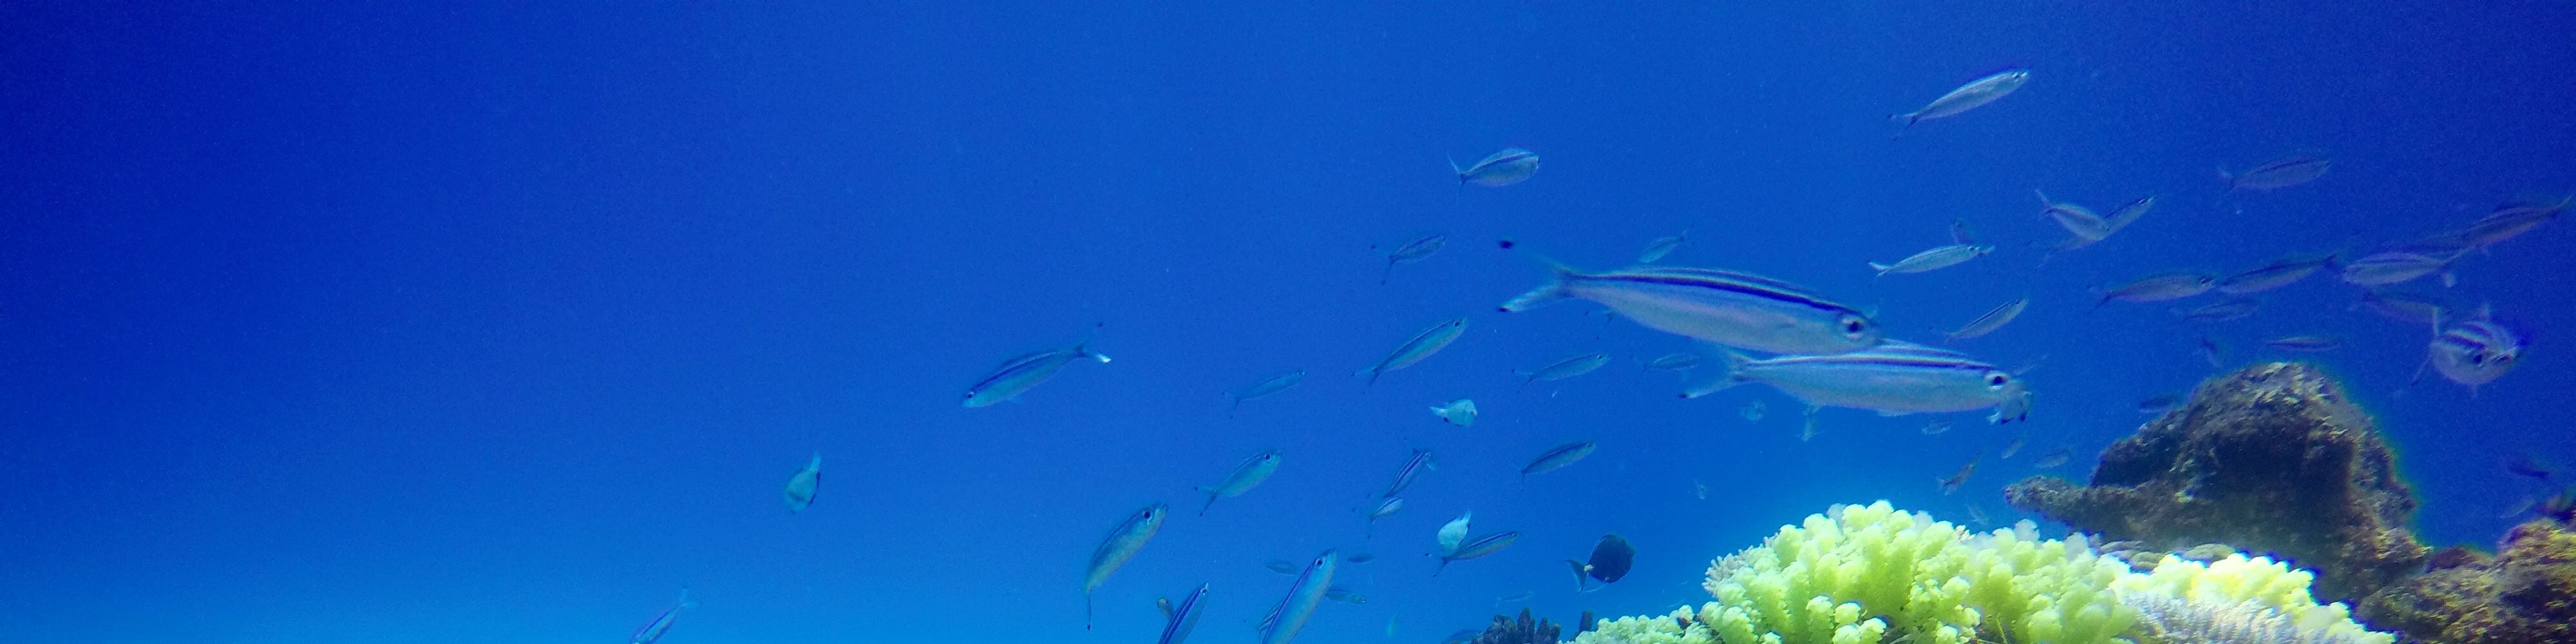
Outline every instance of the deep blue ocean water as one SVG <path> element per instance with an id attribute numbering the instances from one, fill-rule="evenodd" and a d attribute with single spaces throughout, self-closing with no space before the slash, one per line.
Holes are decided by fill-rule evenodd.
<path id="1" fill-rule="evenodd" d="M 2483 302 L 2530 337 L 2527 364 L 2476 394 L 2435 377 L 2408 388 L 2430 332 L 2349 309 L 2355 290 L 2325 275 L 2267 294 L 2252 319 L 2193 325 L 2149 304 L 2092 305 L 2086 289 L 2168 270 L 2237 271 L 2289 252 L 2357 251 L 2458 227 L 2505 201 L 2576 193 L 2576 8 L 2564 3 L 2295 3 L 2177 8 L 2115 3 L 1004 4 L 53 3 L 0 7 L 0 642 L 616 642 L 691 590 L 669 644 L 800 641 L 1150 641 L 1162 627 L 1152 599 L 1212 586 L 1194 642 L 1241 642 L 1290 581 L 1261 567 L 1335 548 L 1378 555 L 1343 572 L 1366 605 L 1327 603 L 1299 641 L 1427 643 L 1525 605 L 1551 618 L 1649 613 L 1696 601 L 1705 564 L 1830 504 L 1879 499 L 1961 520 L 1971 506 L 2013 522 L 1998 492 L 2053 447 L 2076 448 L 2067 477 L 2145 419 L 2134 404 L 2216 373 L 2192 349 L 2206 331 L 2232 366 L 2285 357 L 2261 340 L 2312 332 L 2347 341 L 2315 356 L 2378 416 L 2424 504 L 2415 524 L 2434 543 L 2491 544 L 2532 484 L 2497 467 L 2511 451 L 2576 466 L 2568 333 L 2576 233 L 2561 221 L 2460 261 L 2458 287 L 2411 283 L 2466 309 Z M 1803 442 L 1797 402 L 1759 385 L 1678 401 L 1674 377 L 1633 363 L 1692 346 L 1578 303 L 1507 315 L 1493 307 L 1545 278 L 1540 256 L 1593 270 L 1625 266 L 1649 240 L 1690 231 L 1664 264 L 1756 271 L 1872 308 L 1897 337 L 1921 340 L 2024 293 L 2035 301 L 2018 322 L 1958 348 L 2028 373 L 2038 401 L 2028 424 L 1992 426 L 1965 412 L 1940 436 L 1917 431 L 1931 418 L 1828 408 Z M 2033 189 L 2100 209 L 2158 194 L 2153 214 L 2105 242 L 2043 263 L 2031 247 L 2064 235 L 2040 216 Z M 966 410 L 958 398 L 1006 357 L 1085 340 L 1115 362 L 1074 364 L 1015 403 Z M 1120 517 L 1156 500 L 1176 508 L 1160 535 L 1098 591 L 1096 627 L 1083 628 L 1082 564 Z M 2009 67 L 2031 69 L 2029 85 L 1993 104 L 1896 133 L 1888 119 L 1967 81 Z M 1951 270 L 1874 279 L 1865 267 L 1942 243 L 1961 217 L 2002 250 Z M 2323 179 L 2270 193 L 2229 195 L 2215 173 L 2294 154 L 2331 157 Z M 1462 315 L 1471 323 L 1455 346 L 1370 386 L 1351 375 L 1424 326 Z M 1470 509 L 1478 531 L 1522 531 L 1509 549 L 1432 574 L 1433 530 Z M 1579 595 L 1562 563 L 1614 531 L 1639 547 L 1635 574 Z M 1510 146 L 1544 156 L 1529 182 L 1461 190 L 1449 166 Z M 1285 463 L 1272 480 L 1197 517 L 1198 492 L 1247 455 L 1275 447 Z M 1416 447 L 1440 459 L 1370 536 L 1358 511 Z M 1597 373 L 1520 390 L 1515 371 L 1592 350 L 1617 358 Z M 1600 441 L 1588 460 L 1522 480 L 1516 468 L 1541 449 L 1577 438 Z M 816 451 L 826 472 L 814 507 L 791 516 L 778 489 Z M 1378 284 L 1384 248 L 1434 232 L 1451 245 Z M 1225 391 L 1297 368 L 1305 384 L 1229 413 Z M 1484 411 L 1472 429 L 1442 425 L 1423 408 L 1464 396 Z M 1955 495 L 1932 485 L 1982 451 L 1981 468 Z M 2030 444 L 2011 460 L 1993 452 L 2026 430 Z"/>

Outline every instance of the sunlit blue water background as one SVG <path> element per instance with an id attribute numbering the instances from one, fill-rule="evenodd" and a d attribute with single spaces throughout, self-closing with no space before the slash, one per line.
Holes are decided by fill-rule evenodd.
<path id="1" fill-rule="evenodd" d="M 2576 140 L 2576 10 L 2563 3 L 2363 3 L 2174 8 L 2031 3 L 1306 6 L 864 3 L 838 8 L 592 3 L 420 6 L 36 3 L 0 13 L 0 634 L 11 642 L 616 642 L 690 588 L 698 602 L 664 641 L 1150 641 L 1162 625 L 1151 600 L 1212 584 L 1197 642 L 1240 642 L 1289 584 L 1260 565 L 1336 547 L 1380 556 L 1344 573 L 1366 605 L 1328 604 L 1299 641 L 1422 643 L 1526 605 L 1549 617 L 1651 613 L 1694 600 L 1705 563 L 1831 503 L 1880 499 L 1962 520 L 1971 504 L 2010 522 L 1998 491 L 2052 447 L 2075 446 L 2067 477 L 2144 419 L 2132 406 L 2213 373 L 2191 349 L 2204 329 L 2244 365 L 2267 337 L 2322 332 L 2348 344 L 2318 358 L 2378 415 L 2425 503 L 2416 525 L 2435 543 L 2491 543 L 2527 486 L 2494 465 L 2513 449 L 2576 464 L 2566 327 L 2576 233 L 2557 223 L 2462 262 L 2458 288 L 2413 284 L 2467 307 L 2485 301 L 2533 338 L 2526 365 L 2475 396 L 2438 379 L 2404 390 L 2429 332 L 2348 309 L 2353 290 L 2323 276 L 2265 296 L 2255 318 L 2201 327 L 2145 304 L 2091 312 L 2085 289 L 2164 270 L 2237 271 L 2287 253 L 2360 249 L 2460 226 L 2503 200 L 2576 193 L 2566 152 Z M 1689 346 L 1577 304 L 1503 316 L 1492 307 L 1542 279 L 1534 253 L 1591 269 L 1625 265 L 1648 240 L 1690 230 L 1667 264 L 1758 271 L 1877 309 L 1899 337 L 1924 339 L 2018 295 L 2036 300 L 2019 322 L 1960 348 L 2029 373 L 2040 400 L 2029 424 L 1918 433 L 1927 419 L 1828 409 L 1803 443 L 1795 402 L 1759 386 L 1686 402 L 1632 362 Z M 962 410 L 957 398 L 1003 358 L 1092 336 L 1113 364 L 1075 364 L 1016 404 Z M 2056 240 L 2032 189 L 2099 208 L 2161 194 L 2153 214 L 2110 240 L 2040 266 L 2028 244 Z M 1157 539 L 1100 590 L 1096 630 L 1083 630 L 1081 565 L 1118 517 L 1159 499 L 1180 508 Z M 2034 72 L 2019 94 L 1891 140 L 1887 120 L 1967 80 L 2013 66 Z M 2005 250 L 1953 270 L 1873 280 L 1864 266 L 1942 243 L 1959 217 Z M 2336 160 L 2317 183 L 2231 199 L 2214 173 L 2304 151 Z M 1479 529 L 1524 532 L 1510 549 L 1430 577 L 1433 528 L 1470 509 Z M 1463 314 L 1471 328 L 1448 350 L 1366 388 L 1349 376 L 1422 327 Z M 1562 563 L 1613 531 L 1640 547 L 1637 573 L 1602 591 L 1576 595 Z M 1471 159 L 1510 145 L 1544 155 L 1534 180 L 1460 193 L 1442 155 Z M 1274 479 L 1198 518 L 1192 489 L 1268 447 L 1286 454 Z M 1358 512 L 1414 447 L 1443 462 L 1368 539 Z M 1589 350 L 1620 358 L 1596 374 L 1516 393 L 1513 371 Z M 1522 482 L 1514 471 L 1545 446 L 1587 437 L 1602 445 L 1588 460 Z M 1379 284 L 1380 246 L 1445 233 L 1451 247 Z M 777 490 L 814 450 L 826 458 L 820 499 L 790 516 Z M 1306 384 L 1228 415 L 1224 390 L 1303 367 Z M 1485 410 L 1472 430 L 1440 425 L 1423 408 L 1465 396 Z M 1983 450 L 1989 456 L 1965 489 L 1944 497 L 1931 483 Z M 2010 461 L 1992 454 L 2026 426 L 2031 445 Z M 1735 410 L 1755 399 L 1772 413 L 1748 423 Z"/>

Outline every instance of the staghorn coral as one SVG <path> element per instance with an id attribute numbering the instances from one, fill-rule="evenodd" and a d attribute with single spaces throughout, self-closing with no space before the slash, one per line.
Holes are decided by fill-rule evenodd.
<path id="1" fill-rule="evenodd" d="M 2374 624 L 2399 630 L 2425 642 L 2437 644 L 2576 644 L 2576 531 L 2566 524 L 2542 518 L 2519 525 L 2509 533 L 2500 553 L 2491 559 L 2463 555 L 2445 563 L 2450 565 L 2387 587 L 2360 603 L 2360 614 Z"/>
<path id="2" fill-rule="evenodd" d="M 2302 363 L 2269 363 L 2203 382 L 2189 404 L 2178 407 L 2106 449 L 2088 487 L 2049 477 L 2031 477 L 2007 488 L 2010 504 L 2112 539 L 2144 541 L 2146 550 L 2167 550 L 2214 542 L 2249 551 L 2271 553 L 2317 573 L 2316 595 L 2349 602 L 2419 569 L 2431 553 L 2405 526 L 2417 503 L 2410 489 L 2397 477 L 2392 456 L 2369 419 L 2328 376 Z"/>

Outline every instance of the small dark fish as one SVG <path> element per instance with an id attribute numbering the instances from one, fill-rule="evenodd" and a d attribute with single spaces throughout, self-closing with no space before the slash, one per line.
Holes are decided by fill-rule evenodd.
<path id="1" fill-rule="evenodd" d="M 2140 413 L 2154 414 L 2163 412 L 2179 405 L 2183 402 L 2184 398 L 2181 394 L 2167 393 L 2150 397 L 2139 402 L 2136 407 Z"/>
<path id="2" fill-rule="evenodd" d="M 1297 370 L 1268 378 L 1228 393 L 1231 403 L 1229 414 L 1243 402 L 1276 394 L 1293 387 L 1300 383 L 1307 373 L 1305 370 Z"/>
<path id="3" fill-rule="evenodd" d="M 2222 170 L 2220 175 L 2231 191 L 2268 191 L 2303 184 L 2319 178 L 2330 169 L 2331 160 L 2316 156 L 2293 156 L 2265 163 L 2237 174 L 2232 175 Z"/>
<path id="4" fill-rule="evenodd" d="M 1643 250 L 1636 261 L 1637 264 L 1648 264 L 1660 260 L 1686 242 L 1689 230 L 1678 235 L 1660 238 L 1653 241 Z"/>
<path id="5" fill-rule="evenodd" d="M 1388 489 L 1380 495 L 1380 498 L 1392 500 L 1414 481 L 1423 471 L 1438 469 L 1430 450 L 1415 450 L 1405 463 Z M 1392 514 L 1393 510 L 1382 505 L 1380 509 Z"/>
<path id="6" fill-rule="evenodd" d="M 1285 575 L 1297 575 L 1303 567 L 1295 563 L 1274 559 L 1264 563 L 1264 568 L 1275 573 Z"/>
<path id="7" fill-rule="evenodd" d="M 2179 273 L 2151 276 L 2108 290 L 2094 289 L 2101 297 L 2096 308 L 2111 301 L 2147 302 L 2164 301 L 2185 298 L 2202 294 L 2214 288 L 2217 279 L 2209 274 Z"/>
<path id="8" fill-rule="evenodd" d="M 1498 603 L 1504 603 L 1524 601 L 1534 596 L 1534 591 L 1523 591 L 1496 598 Z"/>
<path id="9" fill-rule="evenodd" d="M 1618 534 L 1609 534 L 1598 540 L 1588 560 L 1580 565 L 1580 572 L 1604 583 L 1616 583 L 1632 569 L 1636 549 L 1626 540 Z"/>
<path id="10" fill-rule="evenodd" d="M 678 602 L 638 629 L 631 635 L 629 644 L 653 644 L 665 635 L 675 625 L 676 619 L 681 611 L 696 605 L 689 597 L 689 592 L 683 588 Z"/>
<path id="11" fill-rule="evenodd" d="M 1507 148 L 1484 158 L 1465 168 L 1458 167 L 1452 159 L 1451 164 L 1462 186 L 1469 183 L 1489 187 L 1507 186 L 1530 178 L 1539 168 L 1539 156 L 1535 153 L 1520 148 Z"/>
<path id="12" fill-rule="evenodd" d="M 2556 473 L 2556 468 L 2541 462 L 2527 453 L 2515 452 L 2504 456 L 2501 461 L 2504 468 L 2508 473 L 2522 477 L 2546 481 Z"/>
<path id="13" fill-rule="evenodd" d="M 1078 359 L 1090 358 L 1102 363 L 1110 362 L 1110 357 L 1089 351 L 1087 342 L 1065 349 L 1041 351 L 1024 355 L 1007 361 L 993 373 L 972 386 L 964 397 L 963 405 L 970 408 L 987 406 L 1010 400 L 1048 379 L 1066 364 Z"/>
<path id="14" fill-rule="evenodd" d="M 1957 330 L 1945 333 L 1945 343 L 1975 338 L 1990 333 L 2016 318 L 2030 304 L 2030 298 L 2025 296 L 2018 299 L 2002 304 L 1964 325 Z"/>
<path id="15" fill-rule="evenodd" d="M 1378 363 L 1355 374 L 1368 376 L 1370 385 L 1386 372 L 1407 367 L 1424 359 L 1452 343 L 1462 334 L 1467 322 L 1467 318 L 1457 318 L 1422 330 L 1402 344 Z"/>
<path id="16" fill-rule="evenodd" d="M 2064 464 L 2070 461 L 2074 453 L 2072 447 L 2062 447 L 2051 451 L 2037 458 L 2033 465 L 2037 468 L 2053 468 Z"/>
<path id="17" fill-rule="evenodd" d="M 1198 621 L 1197 607 L 1210 588 L 1204 584 L 1176 605 L 1166 599 L 1158 599 L 1157 603 L 1166 620 L 1166 625 L 1158 639 L 1158 644 L 1182 644 Z"/>
<path id="18" fill-rule="evenodd" d="M 1343 561 L 1347 563 L 1365 563 L 1375 560 L 1374 554 L 1364 553 L 1353 553 L 1343 557 Z"/>
<path id="19" fill-rule="evenodd" d="M 2525 202 L 2502 205 L 2472 224 L 2459 235 L 2472 247 L 2483 249 L 2527 232 L 2554 219 L 2562 212 L 2569 202 L 2563 200 L 2555 204 Z"/>
<path id="20" fill-rule="evenodd" d="M 2304 335 L 2279 338 L 2266 341 L 2267 345 L 2281 350 L 2301 352 L 2327 352 L 2340 347 L 2343 342 L 2339 339 L 2321 336 Z"/>
<path id="21" fill-rule="evenodd" d="M 2185 320 L 2195 322 L 2214 322 L 2231 321 L 2250 317 L 2260 305 L 2254 300 L 2237 299 L 2218 302 L 2188 309 L 2178 308 L 2172 309 L 2173 313 Z"/>
<path id="22" fill-rule="evenodd" d="M 1524 477 L 1530 474 L 1540 473 L 1564 467 L 1585 457 L 1594 451 L 1597 446 L 1596 442 L 1587 440 L 1568 443 L 1551 448 L 1542 453 L 1520 470 Z"/>
<path id="23" fill-rule="evenodd" d="M 1086 603 L 1086 630 L 1090 629 L 1093 592 L 1100 586 L 1120 567 L 1135 556 L 1158 531 L 1168 513 L 1168 506 L 1156 502 L 1130 515 L 1099 544 L 1089 562 L 1083 590 Z"/>
<path id="24" fill-rule="evenodd" d="M 1414 262 L 1427 258 L 1445 247 L 1446 239 L 1443 235 L 1434 234 L 1418 238 L 1400 245 L 1386 254 L 1387 261 L 1381 277 L 1381 284 L 1387 283 L 1393 269 L 1397 264 Z"/>
<path id="25" fill-rule="evenodd" d="M 1434 576 L 1443 570 L 1449 563 L 1478 558 L 1489 555 L 1509 545 L 1520 536 L 1518 532 L 1506 532 L 1490 535 L 1465 542 L 1453 552 L 1440 556 L 1441 563 L 1435 571 Z"/>
<path id="26" fill-rule="evenodd" d="M 2221 347 L 2207 335 L 2204 334 L 2198 337 L 2198 342 L 2195 353 L 2213 368 L 2224 369 L 2223 352 Z"/>
<path id="27" fill-rule="evenodd" d="M 2026 443 L 2027 433 L 2016 437 L 1999 451 L 1998 458 L 2007 460 L 2012 458 Z"/>
<path id="28" fill-rule="evenodd" d="M 2229 276 L 2220 280 L 2215 289 L 2223 294 L 2242 295 L 2277 289 L 2302 280 L 2322 269 L 2335 266 L 2338 258 L 2332 254 L 2319 258 L 2298 258 L 2292 257 L 2277 259 L 2264 265 Z"/>
<path id="29" fill-rule="evenodd" d="M 1948 477 L 1939 480 L 1938 486 L 1941 492 L 1945 495 L 1953 493 L 1960 489 L 1973 473 L 1982 457 L 1984 452 L 1980 452 L 1956 472 Z"/>
<path id="30" fill-rule="evenodd" d="M 1324 599 L 1352 604 L 1365 604 L 1368 599 L 1348 589 L 1340 587 L 1333 587 L 1327 589 L 1324 595 Z"/>

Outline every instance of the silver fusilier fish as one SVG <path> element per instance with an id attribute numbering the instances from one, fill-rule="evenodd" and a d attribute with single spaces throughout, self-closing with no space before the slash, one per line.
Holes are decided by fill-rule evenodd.
<path id="1" fill-rule="evenodd" d="M 2511 203 L 2500 206 L 2472 224 L 2459 235 L 2471 247 L 2483 249 L 2527 232 L 2556 218 L 2570 202 L 2563 200 L 2555 204 L 2533 202 Z"/>
<path id="2" fill-rule="evenodd" d="M 1951 476 L 1937 480 L 1937 486 L 1941 493 L 1945 495 L 1951 494 L 1960 489 L 1973 473 L 1983 455 L 1982 450 Z"/>
<path id="3" fill-rule="evenodd" d="M 1311 560 L 1290 588 L 1289 592 L 1269 613 L 1258 628 L 1260 644 L 1288 644 L 1311 618 L 1329 589 L 1339 563 L 1337 553 L 1328 550 Z"/>
<path id="4" fill-rule="evenodd" d="M 1369 537 L 1373 537 L 1374 522 L 1396 513 L 1402 509 L 1404 502 L 1401 498 L 1383 498 L 1380 503 L 1367 513 L 1367 526 L 1364 534 Z"/>
<path id="5" fill-rule="evenodd" d="M 2453 382 L 2466 386 L 2474 398 L 2479 387 L 2501 377 L 2516 365 L 2523 346 L 2520 336 L 2511 329 L 2494 321 L 2490 312 L 2482 308 L 2475 316 L 2454 325 L 2435 336 L 2428 346 L 2428 355 L 2425 365 Z M 2420 380 L 2424 368 L 2420 367 L 2414 378 Z"/>
<path id="6" fill-rule="evenodd" d="M 2040 469 L 2052 468 L 2063 465 L 2071 460 L 2074 453 L 2072 447 L 2060 447 L 2040 456 L 2034 461 L 2033 466 Z"/>
<path id="7" fill-rule="evenodd" d="M 1691 369 L 1701 363 L 1701 356 L 1694 353 L 1682 352 L 1669 354 L 1644 363 L 1641 368 L 1651 371 L 1679 371 Z"/>
<path id="8" fill-rule="evenodd" d="M 1677 235 L 1659 238 L 1653 241 L 1643 249 L 1635 263 L 1642 265 L 1652 263 L 1660 260 L 1686 242 L 1689 230 Z"/>
<path id="9" fill-rule="evenodd" d="M 1209 585 L 1204 584 L 1175 605 L 1166 599 L 1158 599 L 1157 604 L 1166 620 L 1166 624 L 1156 644 L 1182 644 L 1197 622 L 1199 615 L 1197 608 L 1209 589 Z"/>
<path id="10" fill-rule="evenodd" d="M 1540 381 L 1557 381 L 1586 374 L 1606 364 L 1611 359 L 1605 354 L 1593 353 L 1567 357 L 1539 368 L 1519 373 L 1526 376 L 1524 385 Z"/>
<path id="11" fill-rule="evenodd" d="M 2249 317 L 2259 308 L 2259 304 L 2253 300 L 2238 299 L 2218 302 L 2192 308 L 2175 308 L 2170 311 L 2184 320 L 2195 322 L 2214 322 L 2231 321 Z"/>
<path id="12" fill-rule="evenodd" d="M 2002 304 L 1964 325 L 1957 330 L 1945 333 L 1945 342 L 1953 342 L 1980 337 L 1996 330 L 2015 319 L 2031 303 L 2028 295 Z"/>
<path id="13" fill-rule="evenodd" d="M 1429 407 L 1431 413 L 1450 424 L 1461 427 L 1469 427 L 1475 422 L 1478 412 L 1475 403 L 1469 399 L 1458 399 L 1441 406 Z"/>
<path id="14" fill-rule="evenodd" d="M 1010 400 L 1048 379 L 1066 364 L 1077 359 L 1090 358 L 1102 363 L 1110 362 L 1110 357 L 1088 350 L 1087 342 L 1065 349 L 1041 351 L 1028 354 L 1007 361 L 992 374 L 970 387 L 964 398 L 963 406 L 971 408 L 987 406 Z"/>
<path id="15" fill-rule="evenodd" d="M 783 491 L 783 497 L 791 513 L 800 512 L 810 506 L 813 501 L 819 485 L 819 474 L 821 458 L 818 452 L 811 456 L 807 465 L 791 476 Z"/>
<path id="16" fill-rule="evenodd" d="M 1507 186 L 1530 178 L 1539 168 L 1539 155 L 1524 149 L 1507 148 L 1490 155 L 1465 168 L 1459 168 L 1453 159 L 1451 165 L 1462 185 L 1472 184 L 1489 187 Z"/>
<path id="17" fill-rule="evenodd" d="M 2073 251 L 2103 240 L 2141 218 L 2155 205 L 2155 196 L 2149 196 L 2125 204 L 2106 215 L 2102 216 L 2103 223 L 2099 237 L 2089 237 L 2082 235 L 2073 235 L 2049 250 L 2051 254 Z"/>
<path id="18" fill-rule="evenodd" d="M 1261 483 L 1274 473 L 1281 462 L 1281 455 L 1276 449 L 1254 455 L 1242 462 L 1222 481 L 1214 485 L 1201 486 L 1196 489 L 1208 493 L 1208 498 L 1199 513 L 1202 517 L 1218 498 L 1239 496 Z"/>
<path id="19" fill-rule="evenodd" d="M 695 602 L 690 599 L 688 589 L 682 589 L 678 602 L 670 608 L 657 615 L 657 617 L 640 627 L 631 635 L 629 644 L 653 644 L 663 637 L 675 625 L 677 616 L 685 609 L 696 606 Z"/>
<path id="20" fill-rule="evenodd" d="M 2030 406 L 2031 392 L 2012 374 L 1959 353 L 1894 340 L 1868 350 L 1830 355 L 1784 355 L 1758 360 L 1727 352 L 1728 369 L 1722 376 L 1684 391 L 1682 398 L 1697 397 L 1743 383 L 1760 383 L 1772 386 L 1814 407 L 1832 406 L 1870 410 L 1885 415 L 1956 412 L 1993 408 L 1989 422 L 2006 423 L 2024 419 Z"/>
<path id="21" fill-rule="evenodd" d="M 1308 372 L 1301 370 L 1280 374 L 1238 389 L 1227 394 L 1231 401 L 1229 415 L 1245 401 L 1261 398 L 1276 394 L 1293 387 L 1301 382 Z"/>
<path id="22" fill-rule="evenodd" d="M 1445 247 L 1446 239 L 1443 235 L 1434 234 L 1418 238 L 1400 245 L 1386 254 L 1387 262 L 1381 276 L 1381 284 L 1386 284 L 1393 268 L 1398 264 L 1414 262 L 1427 258 Z"/>
<path id="23" fill-rule="evenodd" d="M 1549 471 L 1567 466 L 1587 456 L 1597 448 L 1597 442 L 1587 440 L 1562 444 L 1544 451 L 1521 469 L 1522 476 Z"/>
<path id="24" fill-rule="evenodd" d="M 1695 268 L 1645 268 L 1588 275 L 1557 265 L 1551 281 L 1504 304 L 1500 310 L 1513 313 L 1570 297 L 1602 303 L 1622 316 L 1654 329 L 1739 348 L 1770 353 L 1830 354 L 1866 348 L 1879 342 L 1882 330 L 1868 315 L 1782 282 L 1741 273 Z"/>
<path id="25" fill-rule="evenodd" d="M 1431 451 L 1416 449 L 1403 465 L 1387 490 L 1380 494 L 1380 498 L 1393 499 L 1413 483 L 1422 472 L 1438 469 Z"/>
<path id="26" fill-rule="evenodd" d="M 2010 459 L 2014 457 L 2020 449 L 2026 445 L 2028 434 L 2025 432 L 2006 444 L 1998 453 L 1999 459 Z"/>
<path id="27" fill-rule="evenodd" d="M 2266 341 L 2267 346 L 2288 351 L 2305 352 L 2322 352 L 2331 351 L 2341 346 L 2342 340 L 2323 336 L 2304 335 L 2279 338 Z"/>
<path id="28" fill-rule="evenodd" d="M 2362 286 L 2383 286 L 2406 282 L 2428 275 L 2438 275 L 2444 287 L 2455 286 L 2457 279 L 2450 269 L 2450 264 L 2461 256 L 2457 254 L 2442 257 L 2406 252 L 2393 251 L 2377 253 L 2360 258 L 2344 265 L 2341 275 L 2345 282 Z"/>
<path id="29" fill-rule="evenodd" d="M 2043 204 L 2042 215 L 2057 223 L 2074 237 L 2089 240 L 2098 240 L 2108 236 L 2111 232 L 2108 220 L 2088 208 L 2069 202 L 2058 202 L 2049 198 L 2043 191 L 2033 190 Z"/>
<path id="30" fill-rule="evenodd" d="M 1367 376 L 1370 385 L 1386 372 L 1412 365 L 1441 350 L 1459 338 L 1467 324 L 1467 319 L 1462 317 L 1441 323 L 1420 331 L 1398 347 L 1378 363 L 1353 374 Z"/>
<path id="31" fill-rule="evenodd" d="M 1913 112 L 1895 115 L 1890 118 L 1903 123 L 1906 129 L 1921 121 L 1955 115 L 1989 103 L 2013 92 L 2025 84 L 2030 76 L 2027 69 L 2010 69 L 1972 81 L 1949 92 Z"/>
<path id="32" fill-rule="evenodd" d="M 1453 562 L 1478 558 L 1489 555 L 1509 545 L 1520 536 L 1518 532 L 1505 532 L 1486 536 L 1467 541 L 1448 553 L 1440 557 L 1441 562 L 1435 571 L 1434 576 L 1445 570 L 1445 566 Z"/>
<path id="33" fill-rule="evenodd" d="M 2222 293 L 2232 295 L 2242 295 L 2272 290 L 2297 282 L 2322 269 L 2335 266 L 2338 258 L 2334 255 L 2328 255 L 2320 258 L 2306 258 L 2288 257 L 2274 260 L 2266 265 L 2235 274 L 2221 280 L 2214 289 Z"/>
<path id="34" fill-rule="evenodd" d="M 1120 567 L 1137 554 L 1159 529 L 1168 513 L 1168 506 L 1156 502 L 1130 515 L 1103 539 L 1090 559 L 1085 576 L 1084 591 L 1086 606 L 1086 629 L 1090 629 L 1093 592 L 1100 586 Z"/>
<path id="35" fill-rule="evenodd" d="M 1328 588 L 1324 596 L 1327 600 L 1353 604 L 1365 604 L 1368 600 L 1354 591 L 1341 587 Z"/>
<path id="36" fill-rule="evenodd" d="M 2184 273 L 2151 276 L 2108 290 L 2094 289 L 2101 297 L 2095 308 L 2112 301 L 2149 302 L 2173 300 L 2196 296 L 2215 288 L 2216 278 L 2207 274 Z"/>
<path id="37" fill-rule="evenodd" d="M 1893 264 L 1867 263 L 1871 268 L 1877 271 L 1877 275 L 1921 273 L 1957 265 L 1992 252 L 1995 248 L 1990 245 L 1950 244 L 1926 250 L 1898 261 Z"/>
<path id="38" fill-rule="evenodd" d="M 2220 176 L 2232 191 L 2268 191 L 2303 184 L 2321 177 L 2331 167 L 2331 160 L 2322 157 L 2301 155 L 2283 158 L 2262 164 L 2238 174 L 2230 174 L 2221 169 Z"/>

